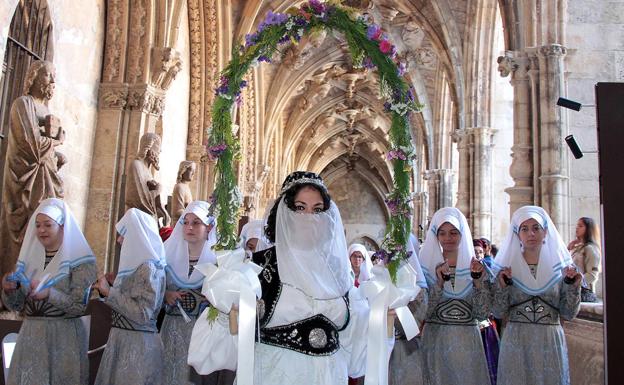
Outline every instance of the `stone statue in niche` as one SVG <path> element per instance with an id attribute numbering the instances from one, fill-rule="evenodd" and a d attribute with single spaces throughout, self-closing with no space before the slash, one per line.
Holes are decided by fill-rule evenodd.
<path id="1" fill-rule="evenodd" d="M 177 178 L 177 182 L 173 189 L 172 198 L 172 217 L 174 226 L 176 225 L 185 208 L 193 199 L 189 184 L 191 182 L 196 171 L 196 164 L 192 161 L 185 160 L 180 163 Z"/>
<path id="2" fill-rule="evenodd" d="M 125 199 L 126 210 L 130 208 L 137 208 L 153 216 L 159 224 L 159 226 L 169 226 L 171 219 L 167 211 L 165 210 L 160 197 L 161 189 L 161 184 L 153 177 L 152 168 L 159 171 L 159 159 L 161 144 L 160 136 L 154 133 L 145 133 L 140 140 L 139 150 L 135 159 L 131 162 L 126 180 Z M 159 218 L 163 219 L 161 224 Z"/>
<path id="3" fill-rule="evenodd" d="M 51 114 L 47 107 L 48 101 L 52 98 L 55 86 L 55 70 L 52 62 L 36 60 L 32 63 L 27 71 L 22 95 L 13 101 L 10 112 L 8 143 L 2 191 L 2 216 L 0 220 L 0 254 L 3 258 L 2 263 L 2 273 L 12 270 L 20 249 L 28 219 L 42 200 L 53 197 L 63 198 L 63 182 L 57 171 L 68 161 L 65 156 L 57 151 L 57 147 L 63 144 L 65 137 L 59 118 Z"/>

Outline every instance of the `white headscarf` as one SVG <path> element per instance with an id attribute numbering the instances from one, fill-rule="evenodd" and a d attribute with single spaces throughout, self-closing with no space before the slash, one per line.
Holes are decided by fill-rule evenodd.
<path id="1" fill-rule="evenodd" d="M 261 251 L 267 249 L 271 247 L 271 243 L 266 238 L 264 234 L 264 228 L 266 223 L 266 219 L 260 219 L 256 220 L 252 220 L 245 224 L 241 230 L 240 237 L 240 242 L 238 247 L 244 249 L 248 240 L 255 238 L 258 240 L 256 248 L 253 252 Z"/>
<path id="2" fill-rule="evenodd" d="M 413 267 L 417 274 L 417 285 L 422 288 L 429 288 L 418 257 L 419 253 L 420 245 L 417 239 L 414 234 L 410 233 L 410 238 L 407 244 L 407 253 L 412 252 L 407 262 Z"/>
<path id="3" fill-rule="evenodd" d="M 341 217 L 337 207 L 332 200 L 329 210 L 315 214 L 308 214 L 298 213 L 290 209 L 282 198 L 278 206 L 276 219 L 275 242 L 279 274 L 282 282 L 298 288 L 308 295 L 318 299 L 330 299 L 345 295 L 353 285 L 353 280 Z"/>
<path id="4" fill-rule="evenodd" d="M 68 206 L 64 201 L 56 198 L 50 198 L 42 201 L 30 218 L 28 224 L 18 259 L 16 273 L 26 282 L 32 279 L 40 280 L 47 276 L 46 282 L 42 287 L 42 289 L 52 286 L 69 274 L 70 269 L 87 262 L 95 263 L 96 259 Z M 44 214 L 63 227 L 63 240 L 57 252 L 44 270 L 46 250 L 37 237 L 36 218 L 38 214 Z"/>
<path id="5" fill-rule="evenodd" d="M 116 225 L 116 230 L 124 238 L 121 248 L 118 272 L 115 281 L 116 286 L 120 279 L 133 273 L 139 266 L 148 261 L 163 267 L 166 266 L 166 262 L 164 249 L 162 241 L 159 235 L 157 223 L 152 216 L 136 208 L 130 208 L 124 215 Z"/>
<path id="6" fill-rule="evenodd" d="M 492 262 L 494 277 L 505 267 L 511 267 L 514 285 L 529 295 L 538 295 L 548 290 L 561 279 L 563 268 L 572 264 L 572 259 L 567 248 L 550 217 L 543 208 L 536 206 L 525 206 L 520 208 L 513 214 L 509 230 L 505 241 L 501 244 L 498 254 Z M 530 219 L 535 219 L 546 231 L 544 243 L 541 247 L 537 269 L 536 278 L 531 274 L 530 269 L 522 254 L 521 242 L 518 233 L 521 224 Z"/>
<path id="7" fill-rule="evenodd" d="M 457 208 L 451 207 L 447 207 L 439 210 L 434 214 L 429 227 L 424 244 L 420 252 L 420 260 L 423 271 L 429 285 L 434 285 L 437 280 L 436 272 L 436 268 L 439 264 L 444 262 L 441 246 L 437 238 L 437 233 L 440 226 L 447 222 L 454 226 L 461 234 L 455 273 L 455 284 L 454 288 L 450 281 L 445 281 L 443 291 L 445 296 L 457 299 L 463 298 L 470 293 L 472 286 L 472 279 L 470 275 L 470 267 L 471 259 L 475 256 L 472 237 L 466 218 Z"/>
<path id="8" fill-rule="evenodd" d="M 205 225 L 209 225 L 214 222 L 214 218 L 209 215 L 209 206 L 208 202 L 202 201 L 192 201 L 185 209 L 178 221 L 171 235 L 164 243 L 164 247 L 167 263 L 166 269 L 177 286 L 183 289 L 190 289 L 202 286 L 204 276 L 199 270 L 194 269 L 191 275 L 188 275 L 189 269 L 189 254 L 188 243 L 184 238 L 184 221 L 187 214 L 191 213 L 196 215 Z M 216 254 L 212 251 L 212 247 L 216 244 L 216 226 L 213 226 L 204 244 L 198 259 L 197 264 L 210 263 L 216 264 Z"/>
<path id="9" fill-rule="evenodd" d="M 363 245 L 356 243 L 349 245 L 348 254 L 349 258 L 356 251 L 360 252 L 364 258 L 364 260 L 360 267 L 360 273 L 358 278 L 358 282 L 361 283 L 366 281 L 370 279 L 372 274 L 371 272 L 373 265 L 369 253 Z"/>

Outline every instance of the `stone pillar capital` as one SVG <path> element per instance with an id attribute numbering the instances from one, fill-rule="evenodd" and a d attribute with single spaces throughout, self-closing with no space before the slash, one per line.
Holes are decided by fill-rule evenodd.
<path id="1" fill-rule="evenodd" d="M 139 110 L 144 113 L 148 113 L 157 117 L 161 117 L 164 107 L 165 91 L 147 84 L 137 84 L 135 85 L 131 85 L 128 90 L 127 109 L 134 110 Z"/>
<path id="2" fill-rule="evenodd" d="M 124 83 L 100 83 L 99 90 L 99 109 L 113 109 L 121 110 L 125 109 L 127 104 L 128 92 L 128 84 Z"/>
<path id="3" fill-rule="evenodd" d="M 556 57 L 554 58 L 562 57 L 566 55 L 567 51 L 566 47 L 558 44 L 550 44 L 539 47 L 536 51 L 537 55 L 543 57 Z"/>

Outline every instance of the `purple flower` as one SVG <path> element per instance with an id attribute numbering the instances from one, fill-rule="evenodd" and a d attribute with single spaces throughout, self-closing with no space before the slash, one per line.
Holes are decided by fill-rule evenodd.
<path id="1" fill-rule="evenodd" d="M 384 110 L 387 112 L 391 111 L 391 108 L 392 106 L 390 102 L 385 102 L 384 105 Z"/>
<path id="2" fill-rule="evenodd" d="M 367 29 L 367 35 L 368 39 L 373 40 L 377 40 L 381 37 L 382 32 L 381 28 L 377 25 L 375 24 L 371 24 Z"/>
<path id="3" fill-rule="evenodd" d="M 375 64 L 373 63 L 371 58 L 369 57 L 364 58 L 364 59 L 362 64 L 364 68 L 371 69 L 375 68 Z"/>
<path id="4" fill-rule="evenodd" d="M 407 70 L 407 66 L 405 62 L 400 62 L 397 67 L 397 70 L 398 76 L 403 76 Z"/>
<path id="5" fill-rule="evenodd" d="M 258 28 L 258 32 L 261 32 L 268 27 L 272 26 L 273 25 L 279 25 L 283 24 L 287 21 L 289 16 L 285 14 L 279 13 L 274 13 L 271 11 L 269 11 L 266 16 L 264 21 L 260 24 Z"/>
<path id="6" fill-rule="evenodd" d="M 210 146 L 207 149 L 209 158 L 213 160 L 214 160 L 218 159 L 227 148 L 227 146 L 225 143 L 221 143 L 221 144 Z"/>
<path id="7" fill-rule="evenodd" d="M 245 88 L 248 84 L 249 83 L 245 80 L 242 80 L 240 84 L 240 89 L 241 89 Z"/>
<path id="8" fill-rule="evenodd" d="M 228 93 L 229 91 L 229 81 L 227 77 L 223 76 L 221 76 L 220 80 L 220 84 L 218 88 L 215 91 L 216 95 L 223 95 Z"/>
<path id="9" fill-rule="evenodd" d="M 398 159 L 403 160 L 407 160 L 407 157 L 403 151 L 399 149 L 395 150 L 392 150 L 388 152 L 387 156 L 388 160 Z"/>
<path id="10" fill-rule="evenodd" d="M 250 34 L 246 34 L 245 39 L 245 47 L 247 47 L 247 48 L 253 45 L 257 42 L 258 35 L 257 31 L 256 33 Z"/>
<path id="11" fill-rule="evenodd" d="M 410 86 L 407 92 L 407 97 L 410 102 L 414 102 L 415 100 L 415 90 L 413 86 Z"/>
<path id="12" fill-rule="evenodd" d="M 322 3 L 318 0 L 309 0 L 309 3 L 308 3 L 310 7 L 315 13 L 320 14 L 324 12 L 325 12 L 326 9 L 325 4 Z"/>
<path id="13" fill-rule="evenodd" d="M 242 100 L 243 102 L 242 96 L 240 92 L 239 91 L 236 95 L 235 102 L 238 107 L 240 107 L 242 104 Z"/>
<path id="14" fill-rule="evenodd" d="M 289 41 L 290 41 L 290 36 L 286 34 L 287 35 L 282 36 L 278 41 L 279 44 L 283 44 Z"/>
<path id="15" fill-rule="evenodd" d="M 271 59 L 265 55 L 260 55 L 257 60 L 260 62 L 265 62 L 270 63 L 271 61 Z"/>

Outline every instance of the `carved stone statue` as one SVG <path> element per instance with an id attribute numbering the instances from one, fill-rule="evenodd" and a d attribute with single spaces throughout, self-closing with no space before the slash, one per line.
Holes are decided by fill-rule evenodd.
<path id="1" fill-rule="evenodd" d="M 179 219 L 187 205 L 193 200 L 192 194 L 189 185 L 196 171 L 196 164 L 192 161 L 185 160 L 180 163 L 177 178 L 177 182 L 173 189 L 172 198 L 172 210 L 173 224 L 175 225 Z"/>
<path id="2" fill-rule="evenodd" d="M 126 210 L 130 208 L 137 208 L 151 215 L 156 219 L 160 226 L 159 218 L 163 218 L 162 226 L 169 226 L 171 219 L 161 202 L 160 194 L 161 190 L 161 186 L 159 182 L 155 180 L 151 169 L 159 170 L 159 159 L 161 144 L 160 136 L 154 133 L 145 133 L 140 140 L 140 147 L 135 160 L 132 161 L 129 168 L 127 178 L 125 196 L 125 202 Z"/>
<path id="3" fill-rule="evenodd" d="M 64 142 L 65 134 L 58 118 L 49 112 L 47 102 L 52 98 L 55 86 L 55 70 L 53 64 L 47 61 L 34 61 L 28 69 L 24 83 L 23 96 L 18 97 L 12 104 L 10 112 L 8 143 L 2 192 L 2 212 L 0 220 L 0 254 L 3 258 L 2 263 L 3 272 L 11 270 L 17 258 L 29 217 L 43 199 L 55 197 L 63 199 L 63 184 L 57 170 L 67 161 L 65 156 L 55 149 Z"/>

